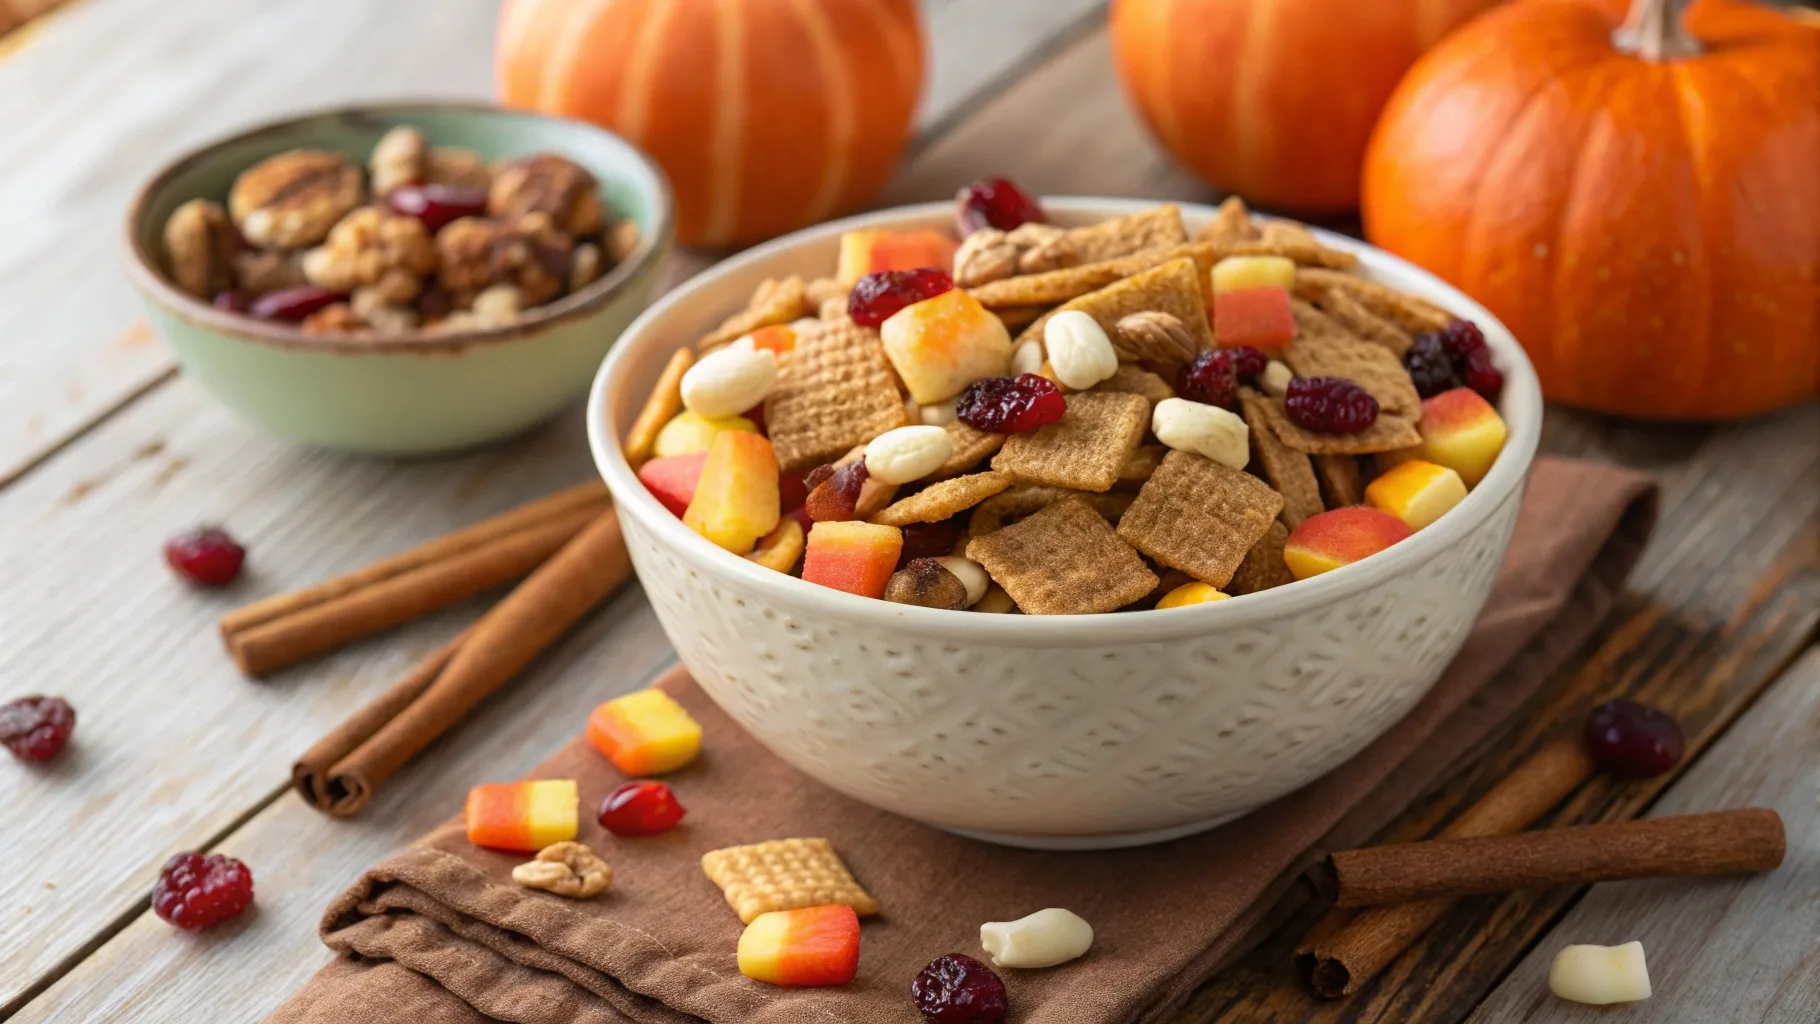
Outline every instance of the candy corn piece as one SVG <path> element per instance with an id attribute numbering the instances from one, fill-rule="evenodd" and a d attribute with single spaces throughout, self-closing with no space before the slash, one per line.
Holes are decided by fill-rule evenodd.
<path id="1" fill-rule="evenodd" d="M 1215 292 L 1213 307 L 1213 328 L 1217 344 L 1222 347 L 1250 346 L 1269 352 L 1279 352 L 1295 338 L 1295 321 L 1287 290 L 1279 286 L 1272 286 Z"/>
<path id="2" fill-rule="evenodd" d="M 852 521 L 815 522 L 808 536 L 802 578 L 807 581 L 867 597 L 880 598 L 901 554 L 903 539 L 899 528 Z"/>
<path id="3" fill-rule="evenodd" d="M 946 270 L 951 266 L 956 245 L 947 235 L 935 230 L 898 231 L 875 229 L 858 229 L 845 232 L 841 237 L 837 265 L 837 276 L 842 284 L 850 287 L 866 274 L 883 271 L 934 267 Z"/>
<path id="4" fill-rule="evenodd" d="M 779 468 L 771 443 L 760 434 L 728 430 L 716 435 L 696 484 L 696 489 L 683 516 L 684 524 L 731 553 L 743 555 L 751 551 L 758 539 L 774 529 L 780 516 Z"/>
<path id="5" fill-rule="evenodd" d="M 626 775 L 643 776 L 672 771 L 692 761 L 700 751 L 702 731 L 700 726 L 678 703 L 661 690 L 646 689 L 611 700 L 596 707 L 589 716 L 586 732 L 589 743 Z"/>
<path id="6" fill-rule="evenodd" d="M 1418 531 L 1431 524 L 1467 497 L 1468 490 L 1456 470 L 1418 459 L 1402 463 L 1374 479 L 1364 492 L 1367 505 L 1397 517 L 1411 529 Z"/>
<path id="7" fill-rule="evenodd" d="M 579 795 L 575 780 L 534 780 L 514 783 L 480 785 L 470 789 L 466 804 L 466 822 L 469 841 L 476 845 L 513 851 L 536 852 L 554 843 L 573 839 L 577 836 Z"/>
<path id="8" fill-rule="evenodd" d="M 1203 582 L 1191 582 L 1174 588 L 1163 597 L 1155 607 L 1159 610 L 1163 610 L 1227 600 L 1231 596 Z"/>
<path id="9" fill-rule="evenodd" d="M 738 944 L 738 967 L 747 977 L 773 985 L 791 987 L 843 985 L 853 979 L 858 967 L 860 928 L 858 917 L 851 907 L 838 905 L 769 912 L 757 916 L 744 930 Z"/>
<path id="10" fill-rule="evenodd" d="M 683 516 L 693 498 L 703 468 L 708 458 L 706 450 L 689 454 L 657 457 L 638 468 L 637 475 L 654 497 L 679 518 Z"/>

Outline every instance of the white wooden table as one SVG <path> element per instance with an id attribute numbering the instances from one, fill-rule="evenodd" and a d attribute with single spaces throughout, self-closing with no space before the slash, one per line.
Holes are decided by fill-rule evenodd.
<path id="1" fill-rule="evenodd" d="M 481 610 L 480 601 L 256 683 L 242 679 L 222 652 L 212 624 L 223 609 L 370 561 L 589 475 L 578 409 L 530 436 L 478 454 L 401 464 L 303 450 L 243 424 L 181 374 L 143 324 L 119 265 L 119 228 L 130 192 L 165 158 L 253 121 L 364 97 L 488 97 L 496 0 L 183 0 L 75 0 L 0 44 L 0 372 L 0 700 L 35 691 L 62 694 L 78 709 L 77 742 L 50 768 L 0 764 L 0 1021 L 149 1021 L 260 1020 L 328 958 L 314 934 L 320 908 L 363 869 L 453 812 L 471 783 L 512 779 L 570 736 L 585 709 L 660 672 L 674 656 L 638 590 L 630 587 L 508 690 L 416 759 L 357 821 L 328 821 L 286 789 L 293 757 Z M 1796 657 L 1820 616 L 1820 410 L 1812 406 L 1730 431 L 1636 432 L 1565 415 L 1551 421 L 1551 448 L 1662 468 L 1668 481 L 1667 542 L 1638 577 L 1637 637 L 1653 637 L 1663 615 L 1684 617 L 1682 637 L 1714 636 L 1725 675 L 1706 734 L 1717 732 Z M 1041 191 L 1208 198 L 1152 146 L 1126 108 L 1112 77 L 1101 0 L 924 0 L 934 58 L 917 140 L 880 203 L 942 197 L 980 173 L 1008 173 Z M 1758 911 L 1728 914 L 1688 902 L 1675 886 L 1594 892 L 1561 929 L 1586 942 L 1665 920 L 1651 962 L 1674 964 L 1677 986 L 1717 986 L 1739 1005 L 1767 1006 L 1793 992 L 1819 1004 L 1810 920 L 1774 922 L 1776 902 L 1802 899 L 1812 874 L 1747 889 Z M 1714 749 L 1665 798 L 1663 807 L 1748 799 L 1798 802 L 1812 831 L 1815 660 L 1810 656 Z M 220 849 L 254 866 L 256 911 L 203 936 L 181 935 L 146 910 L 151 879 L 171 851 Z M 1554 1020 L 1559 1009 L 1534 994 L 1550 946 L 1507 937 L 1469 994 L 1416 1019 L 1462 1020 L 1514 963 L 1523 962 L 1480 1011 L 1486 1020 Z M 225 593 L 200 594 L 173 581 L 158 553 L 166 536 L 202 521 L 223 521 L 252 548 L 249 576 Z M 1184 1020 L 1339 1019 L 1320 1007 L 1297 1007 L 1268 971 L 1244 999 L 1207 996 Z M 1806 955 L 1746 972 L 1698 947 L 1742 939 L 1775 922 L 1781 949 Z M 1710 664 L 1672 653 L 1626 672 L 1687 671 Z M 1675 914 L 1701 914 L 1701 934 L 1678 934 Z"/>

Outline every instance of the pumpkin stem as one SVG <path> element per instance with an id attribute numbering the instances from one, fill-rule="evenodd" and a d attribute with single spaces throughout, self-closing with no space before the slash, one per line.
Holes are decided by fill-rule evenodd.
<path id="1" fill-rule="evenodd" d="M 1682 28 L 1682 13 L 1689 0 L 1633 0 L 1624 23 L 1613 34 L 1614 45 L 1623 52 L 1636 54 L 1647 61 L 1656 62 L 1695 56 L 1702 52 L 1702 45 Z"/>

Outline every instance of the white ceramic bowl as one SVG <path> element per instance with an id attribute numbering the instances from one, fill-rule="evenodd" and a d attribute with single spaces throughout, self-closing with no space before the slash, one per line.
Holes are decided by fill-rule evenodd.
<path id="1" fill-rule="evenodd" d="M 736 310 L 764 277 L 831 274 L 841 231 L 857 227 L 945 227 L 952 204 L 936 203 L 882 211 L 807 229 L 750 250 L 694 278 L 637 318 L 608 356 L 594 383 L 588 412 L 592 454 L 615 499 L 637 573 L 682 662 L 719 705 L 777 755 L 820 782 L 869 804 L 964 834 L 1009 844 L 1054 849 L 1104 848 L 1159 841 L 1214 827 L 1297 789 L 1344 762 L 1398 720 L 1424 695 L 1463 642 L 1483 603 L 1510 538 L 1544 410 L 1533 370 L 1507 329 L 1481 307 L 1431 275 L 1355 240 L 1321 232 L 1323 243 L 1357 252 L 1371 275 L 1478 322 L 1508 379 L 1500 407 L 1511 434 L 1492 471 L 1461 505 L 1411 539 L 1357 564 L 1266 592 L 1177 610 L 1053 617 L 959 613 L 867 600 L 779 574 L 718 549 L 688 529 L 647 493 L 621 454 L 621 441 L 668 356 Z M 1154 205 L 1137 199 L 1045 198 L 1053 219 L 1065 224 L 1095 221 Z M 1206 206 L 1184 205 L 1191 231 L 1214 212 Z"/>

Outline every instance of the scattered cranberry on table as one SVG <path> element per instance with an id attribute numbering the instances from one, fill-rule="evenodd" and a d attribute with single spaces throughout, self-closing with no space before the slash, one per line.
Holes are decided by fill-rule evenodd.
<path id="1" fill-rule="evenodd" d="M 1616 778 L 1641 779 L 1665 774 L 1679 763 L 1685 752 L 1684 737 L 1675 719 L 1663 711 L 1626 699 L 1617 699 L 1598 706 L 1589 716 L 1584 733 L 1584 741 L 1589 754 L 1602 770 Z"/>
<path id="2" fill-rule="evenodd" d="M 284 322 L 300 322 L 325 307 L 349 299 L 348 294 L 312 285 L 300 285 L 266 294 L 253 301 L 248 311 L 254 318 Z"/>
<path id="3" fill-rule="evenodd" d="M 848 312 L 855 323 L 864 327 L 877 327 L 904 307 L 947 293 L 954 288 L 953 280 L 946 271 L 926 267 L 906 270 L 889 270 L 866 274 L 856 283 L 849 295 Z"/>
<path id="4" fill-rule="evenodd" d="M 1039 203 L 1005 177 L 981 178 L 962 188 L 957 197 L 956 223 L 958 232 L 962 238 L 984 228 L 1010 231 L 1025 223 L 1046 221 L 1045 212 Z"/>
<path id="5" fill-rule="evenodd" d="M 648 780 L 627 782 L 612 791 L 603 799 L 598 815 L 599 824 L 613 834 L 621 837 L 655 835 L 673 829 L 685 816 L 686 810 L 678 801 L 670 787 L 663 782 Z"/>
<path id="6" fill-rule="evenodd" d="M 998 976 L 982 962 L 962 954 L 949 954 L 937 958 L 922 970 L 912 984 L 912 995 L 918 1010 L 930 1024 L 998 1024 L 1004 1020 L 1008 1009 L 1006 990 Z"/>
<path id="7" fill-rule="evenodd" d="M 957 399 L 957 418 L 975 429 L 996 433 L 1028 433 L 1060 420 L 1066 412 L 1066 403 L 1055 383 L 1040 375 L 1027 373 L 1012 377 L 989 377 L 970 384 Z"/>
<path id="8" fill-rule="evenodd" d="M 1370 428 L 1378 416 L 1379 406 L 1376 400 L 1360 386 L 1343 378 L 1311 377 L 1291 379 L 1285 398 L 1285 412 L 1290 421 L 1310 431 L 1343 434 L 1356 434 Z"/>
<path id="9" fill-rule="evenodd" d="M 217 527 L 202 527 L 176 536 L 166 542 L 164 552 L 167 563 L 179 574 L 195 584 L 212 587 L 224 586 L 236 579 L 243 568 L 246 552 L 228 533 Z"/>
<path id="10" fill-rule="evenodd" d="M 206 929 L 242 914 L 253 901 L 253 882 L 250 870 L 239 860 L 219 854 L 205 856 L 194 851 L 175 854 L 165 863 L 154 886 L 152 906 L 159 917 L 184 930 Z"/>
<path id="11" fill-rule="evenodd" d="M 60 753 L 69 739 L 75 725 L 75 712 L 67 702 L 58 697 L 28 696 L 0 705 L 0 742 L 18 759 L 42 763 L 50 761 Z"/>
<path id="12" fill-rule="evenodd" d="M 391 190 L 385 197 L 388 207 L 397 214 L 417 218 L 433 234 L 449 223 L 464 217 L 486 215 L 488 195 L 485 190 L 459 187 L 435 183 L 402 185 Z"/>

